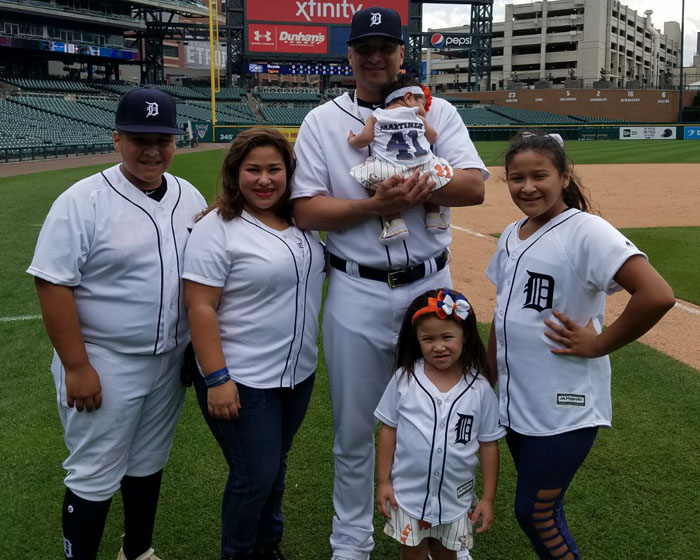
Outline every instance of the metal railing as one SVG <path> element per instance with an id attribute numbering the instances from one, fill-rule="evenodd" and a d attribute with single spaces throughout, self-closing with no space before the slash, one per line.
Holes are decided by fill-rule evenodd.
<path id="1" fill-rule="evenodd" d="M 106 154 L 115 152 L 113 142 L 105 143 L 80 144 L 62 145 L 22 146 L 12 146 L 0 147 L 0 163 L 53 159 L 82 156 Z M 177 148 L 183 147 L 188 144 L 183 140 L 177 140 Z"/>

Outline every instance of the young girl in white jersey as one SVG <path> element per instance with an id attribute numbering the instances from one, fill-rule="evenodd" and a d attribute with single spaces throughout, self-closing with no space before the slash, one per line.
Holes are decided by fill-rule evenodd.
<path id="1" fill-rule="evenodd" d="M 426 120 L 426 114 L 429 110 L 432 98 L 429 89 L 408 75 L 402 75 L 384 89 L 384 108 L 377 108 L 357 135 L 351 130 L 347 140 L 354 149 L 362 149 L 371 145 L 369 157 L 363 162 L 351 168 L 350 173 L 372 196 L 380 183 L 393 175 L 401 175 L 407 178 L 418 168 L 422 174 L 427 173 L 435 184 L 434 191 L 450 183 L 454 173 L 451 166 L 445 159 L 437 157 L 432 153 L 431 145 L 437 143 L 438 133 Z M 384 225 L 379 237 L 380 243 L 387 244 L 404 239 L 409 235 L 409 231 L 400 213 L 383 216 Z M 423 205 L 426 213 L 425 224 L 428 232 L 438 234 L 446 230 L 448 225 L 445 215 L 441 213 L 439 205 L 426 201 Z"/>
<path id="2" fill-rule="evenodd" d="M 573 560 L 580 558 L 577 544 L 568 529 L 563 509 L 563 497 L 570 483 L 591 448 L 599 426 L 611 426 L 610 367 L 608 354 L 645 334 L 675 303 L 672 290 L 636 247 L 604 219 L 587 213 L 590 205 L 570 167 L 559 136 L 523 132 L 512 141 L 505 155 L 506 178 L 511 197 L 526 217 L 508 226 L 500 237 L 497 249 L 486 274 L 497 287 L 497 303 L 489 341 L 489 361 L 498 374 L 500 423 L 508 429 L 506 438 L 518 475 L 515 500 L 515 514 L 539 558 Z M 603 331 L 605 295 L 625 289 L 632 295 L 622 314 Z"/>
<path id="3" fill-rule="evenodd" d="M 488 531 L 493 523 L 499 460 L 497 442 L 506 432 L 498 423 L 497 398 L 490 384 L 492 378 L 485 349 L 478 335 L 475 313 L 466 298 L 456 291 L 444 289 L 425 293 L 411 302 L 404 317 L 397 347 L 397 368 L 374 414 L 381 422 L 377 455 L 377 506 L 387 520 L 384 532 L 402 543 L 401 560 L 425 560 L 429 552 L 433 560 L 454 560 L 458 551 L 472 548 L 472 521 L 482 520 L 477 533 Z M 477 451 L 481 457 L 483 486 L 482 498 L 474 508 L 474 473 L 478 462 Z"/>

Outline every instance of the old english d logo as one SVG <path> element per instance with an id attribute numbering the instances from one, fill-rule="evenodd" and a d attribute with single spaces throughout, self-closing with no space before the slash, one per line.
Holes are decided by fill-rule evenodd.
<path id="1" fill-rule="evenodd" d="M 471 439 L 471 435 L 474 418 L 474 415 L 465 415 L 458 413 L 459 418 L 455 426 L 456 437 L 455 438 L 455 443 L 467 444 Z"/>
<path id="2" fill-rule="evenodd" d="M 159 115 L 159 108 L 158 103 L 154 102 L 150 102 L 146 101 L 146 118 Z"/>
<path id="3" fill-rule="evenodd" d="M 549 275 L 532 272 L 528 270 L 529 279 L 526 284 L 524 291 L 526 295 L 526 300 L 523 309 L 530 308 L 540 312 L 546 309 L 552 309 L 555 279 Z"/>

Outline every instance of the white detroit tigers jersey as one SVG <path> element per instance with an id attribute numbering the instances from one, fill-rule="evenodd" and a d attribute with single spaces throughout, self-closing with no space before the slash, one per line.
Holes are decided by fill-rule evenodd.
<path id="1" fill-rule="evenodd" d="M 487 268 L 487 277 L 498 287 L 494 322 L 497 350 L 500 423 L 524 435 L 552 435 L 586 427 L 610 426 L 612 417 L 610 389 L 610 364 L 608 356 L 592 359 L 552 354 L 550 350 L 559 346 L 544 335 L 546 317 L 555 320 L 552 310 L 561 311 L 575 322 L 584 325 L 591 319 L 597 331 L 602 331 L 606 295 L 622 289 L 613 279 L 620 268 L 631 256 L 644 254 L 603 218 L 569 208 L 524 240 L 519 239 L 519 231 L 526 218 L 508 225 L 499 240 L 497 251 Z"/>
<path id="2" fill-rule="evenodd" d="M 325 269 L 323 250 L 318 233 L 311 231 L 304 232 L 293 226 L 284 231 L 273 230 L 244 211 L 240 217 L 225 221 L 213 210 L 195 225 L 185 256 L 184 278 L 205 285 L 222 288 L 218 316 L 222 347 L 233 380 L 255 388 L 293 387 L 307 378 L 316 370 L 318 322 Z"/>
<path id="3" fill-rule="evenodd" d="M 346 93 L 311 111 L 301 126 L 294 150 L 297 162 L 292 185 L 292 198 L 328 195 L 343 199 L 362 199 L 368 197 L 367 191 L 348 173 L 350 169 L 366 160 L 370 150 L 355 150 L 347 141 L 348 131 L 360 132 L 364 124 L 356 115 L 352 97 Z M 386 269 L 395 266 L 420 263 L 443 252 L 451 243 L 451 233 L 449 229 L 436 235 L 428 233 L 425 227 L 425 212 L 422 204 L 401 213 L 411 234 L 404 242 L 385 246 L 379 243 L 378 236 L 382 228 L 380 219 L 370 219 L 345 230 L 327 232 L 327 244 L 330 252 L 345 259 L 373 267 Z M 425 118 L 438 132 L 438 140 L 433 147 L 434 154 L 445 159 L 456 169 L 480 169 L 485 180 L 489 173 L 475 149 L 464 124 L 454 107 L 443 99 L 435 98 Z M 372 115 L 372 109 L 359 107 L 364 120 Z M 444 208 L 445 213 L 449 216 L 449 208 Z"/>
<path id="4" fill-rule="evenodd" d="M 41 229 L 33 260 L 27 272 L 51 283 L 73 287 L 83 340 L 118 352 L 132 354 L 158 354 L 172 350 L 187 340 L 188 322 L 182 299 L 181 280 L 182 258 L 196 214 L 206 206 L 205 198 L 188 182 L 166 172 L 167 190 L 161 201 L 153 200 L 127 180 L 117 165 L 77 182 L 56 199 Z"/>
<path id="5" fill-rule="evenodd" d="M 446 393 L 440 392 L 424 373 L 424 360 L 415 363 L 415 375 L 410 378 L 400 370 L 393 375 L 374 414 L 382 423 L 397 429 L 396 449 L 391 474 L 391 482 L 397 502 L 412 517 L 424 520 L 434 525 L 450 523 L 464 516 L 470 508 L 474 495 L 474 475 L 478 460 L 479 443 L 498 440 L 506 434 L 498 422 L 498 408 L 496 396 L 485 377 L 468 375 Z"/>

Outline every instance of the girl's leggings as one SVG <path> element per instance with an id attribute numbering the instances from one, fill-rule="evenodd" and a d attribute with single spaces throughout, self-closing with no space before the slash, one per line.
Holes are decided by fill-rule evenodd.
<path id="1" fill-rule="evenodd" d="M 575 540 L 568 529 L 563 508 L 563 497 L 572 479 L 592 447 L 598 428 L 594 427 L 576 430 L 557 435 L 540 437 L 523 435 L 508 428 L 506 439 L 518 474 L 515 501 L 515 515 L 522 529 L 529 538 L 534 549 L 540 559 L 578 560 L 580 557 Z"/>

